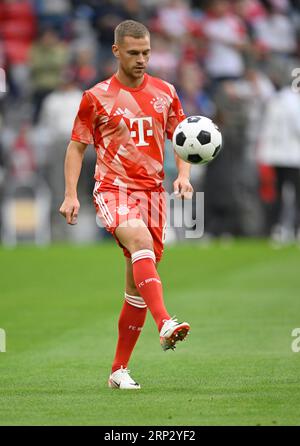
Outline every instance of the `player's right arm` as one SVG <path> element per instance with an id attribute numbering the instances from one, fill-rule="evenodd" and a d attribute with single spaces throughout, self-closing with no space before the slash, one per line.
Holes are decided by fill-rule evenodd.
<path id="1" fill-rule="evenodd" d="M 95 112 L 94 104 L 90 98 L 88 92 L 84 92 L 74 124 L 72 132 L 71 140 L 68 146 L 66 153 L 64 170 L 65 174 L 65 198 L 60 208 L 60 212 L 66 219 L 67 223 L 72 225 L 76 224 L 80 205 L 77 195 L 77 186 L 81 170 L 84 153 L 88 145 L 93 143 L 93 135 Z"/>
<path id="2" fill-rule="evenodd" d="M 71 140 L 69 144 L 66 153 L 64 169 L 65 177 L 65 197 L 59 211 L 65 217 L 68 224 L 73 225 L 77 223 L 77 219 L 80 205 L 77 195 L 77 186 L 82 166 L 83 159 L 87 144 L 80 142 Z"/>

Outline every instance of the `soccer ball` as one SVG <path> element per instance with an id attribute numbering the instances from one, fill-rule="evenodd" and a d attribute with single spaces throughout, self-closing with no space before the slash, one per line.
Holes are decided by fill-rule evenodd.
<path id="1" fill-rule="evenodd" d="M 181 122 L 175 129 L 172 140 L 174 148 L 179 157 L 185 161 L 194 164 L 205 164 L 213 160 L 219 153 L 222 147 L 222 136 L 218 128 L 211 119 L 201 116 L 190 116 Z"/>

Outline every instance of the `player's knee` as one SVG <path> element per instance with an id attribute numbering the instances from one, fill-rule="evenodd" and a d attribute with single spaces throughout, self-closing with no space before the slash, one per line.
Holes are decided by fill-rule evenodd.
<path id="1" fill-rule="evenodd" d="M 150 234 L 144 233 L 139 233 L 135 235 L 131 241 L 130 246 L 130 250 L 131 254 L 137 251 L 147 249 L 153 251 L 153 240 Z"/>

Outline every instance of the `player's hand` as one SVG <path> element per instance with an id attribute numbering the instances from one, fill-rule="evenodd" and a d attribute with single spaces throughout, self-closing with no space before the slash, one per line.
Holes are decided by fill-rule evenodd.
<path id="1" fill-rule="evenodd" d="M 173 184 L 174 189 L 174 193 L 177 198 L 180 198 L 191 199 L 193 195 L 193 188 L 188 178 L 186 177 L 181 177 L 179 176 L 175 181 Z"/>
<path id="2" fill-rule="evenodd" d="M 66 197 L 59 210 L 60 213 L 66 218 L 66 222 L 71 225 L 73 225 L 77 224 L 77 219 L 80 207 L 80 204 L 77 198 L 74 198 Z"/>

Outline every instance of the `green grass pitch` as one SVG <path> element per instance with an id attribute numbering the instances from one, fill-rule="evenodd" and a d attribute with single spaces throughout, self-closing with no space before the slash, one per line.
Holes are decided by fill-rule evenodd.
<path id="1" fill-rule="evenodd" d="M 186 342 L 180 343 L 175 351 L 163 352 L 159 344 L 158 334 L 149 313 L 146 324 L 130 364 L 132 375 L 142 386 L 142 390 L 135 392 L 107 389 L 107 380 L 115 348 L 118 315 L 122 304 L 124 279 L 122 253 L 118 247 L 109 244 L 85 247 L 57 246 L 46 248 L 23 247 L 12 250 L 0 249 L 1 280 L 0 297 L 0 327 L 6 330 L 7 352 L 0 354 L 0 425 L 7 425 L 207 425 L 299 425 L 300 389 L 300 354 L 292 351 L 292 330 L 300 325 L 300 249 L 293 246 L 275 250 L 263 241 L 238 241 L 230 245 L 214 244 L 206 248 L 195 245 L 168 247 L 159 269 L 164 284 L 165 300 L 170 313 L 191 323 L 191 333 Z"/>

